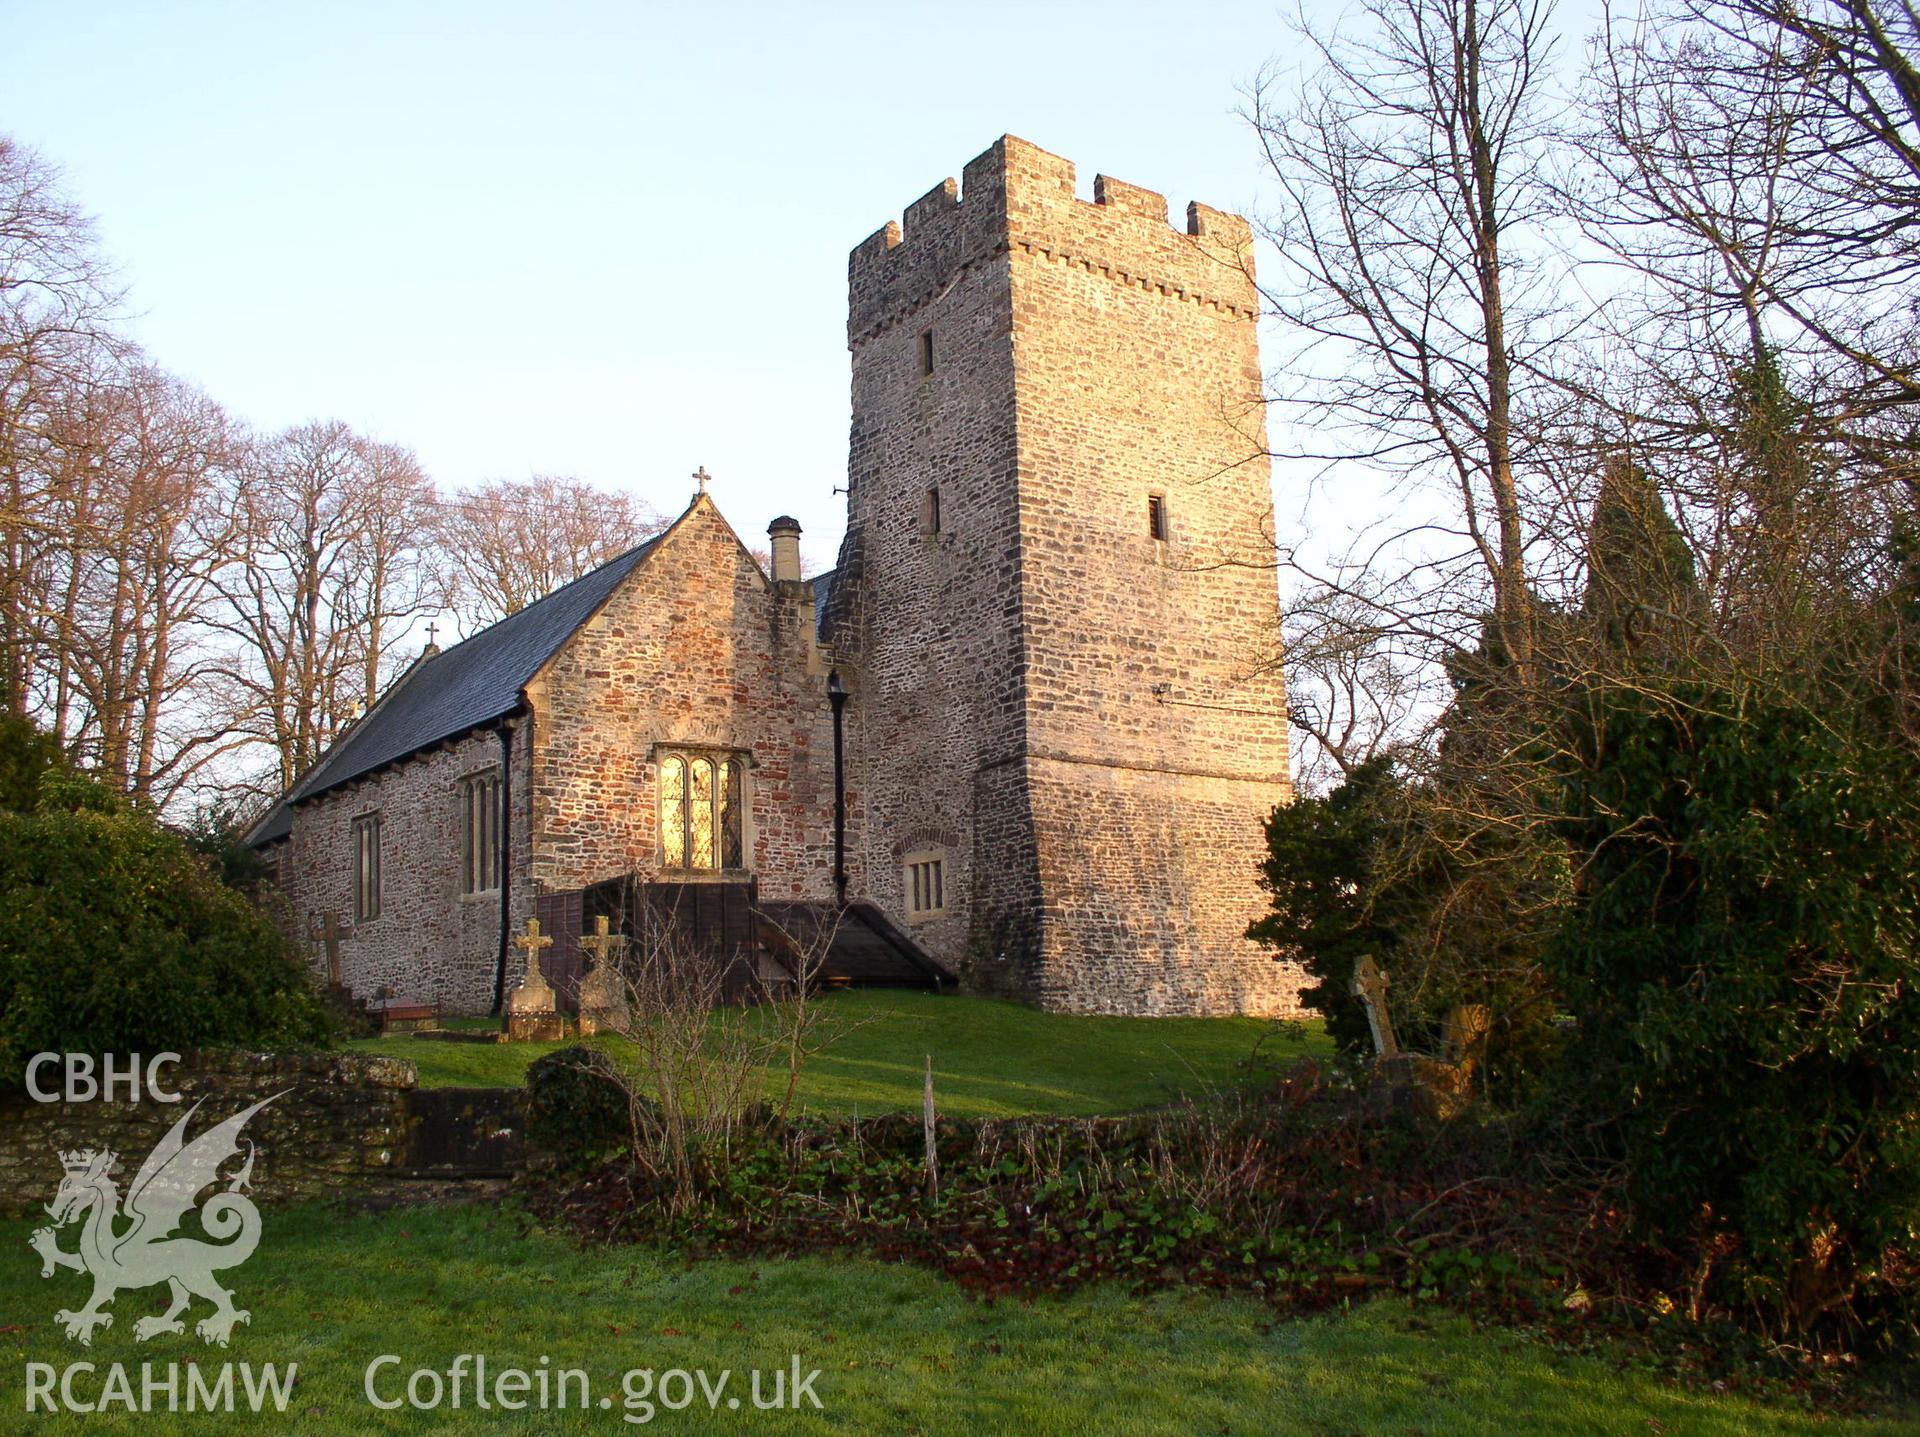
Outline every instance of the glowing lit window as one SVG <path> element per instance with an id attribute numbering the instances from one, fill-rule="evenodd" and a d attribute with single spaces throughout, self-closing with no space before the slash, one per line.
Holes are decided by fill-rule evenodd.
<path id="1" fill-rule="evenodd" d="M 662 758 L 659 768 L 659 799 L 662 867 L 677 870 L 715 871 L 745 868 L 745 840 L 744 759 L 739 755 L 675 754 Z"/>

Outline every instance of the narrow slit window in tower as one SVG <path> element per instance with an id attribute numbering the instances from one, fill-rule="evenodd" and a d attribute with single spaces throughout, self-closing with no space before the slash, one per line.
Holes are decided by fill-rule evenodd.
<path id="1" fill-rule="evenodd" d="M 932 330 L 927 330 L 920 335 L 920 369 L 922 376 L 930 376 L 934 370 L 934 336 Z"/>
<path id="2" fill-rule="evenodd" d="M 1155 541 L 1164 542 L 1168 539 L 1168 531 L 1166 501 L 1164 495 L 1150 494 L 1148 498 L 1148 521 L 1150 537 Z"/>

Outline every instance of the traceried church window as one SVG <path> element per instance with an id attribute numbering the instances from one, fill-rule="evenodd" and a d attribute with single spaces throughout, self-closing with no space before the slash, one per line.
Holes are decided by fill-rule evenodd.
<path id="1" fill-rule="evenodd" d="M 659 762 L 661 857 L 663 869 L 713 871 L 745 868 L 744 760 L 737 754 L 669 754 Z"/>

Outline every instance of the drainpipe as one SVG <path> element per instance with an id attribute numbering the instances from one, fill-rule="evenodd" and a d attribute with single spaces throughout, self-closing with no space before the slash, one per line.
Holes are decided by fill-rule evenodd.
<path id="1" fill-rule="evenodd" d="M 826 690 L 832 712 L 834 731 L 834 823 L 835 845 L 834 879 L 839 907 L 846 907 L 848 880 L 845 863 L 845 813 L 843 711 L 849 695 L 836 669 L 828 675 Z"/>
<path id="2" fill-rule="evenodd" d="M 500 929 L 492 1008 L 492 1015 L 500 1016 L 503 1006 L 512 932 L 511 901 L 510 839 L 512 822 L 511 780 L 514 732 L 517 726 L 517 717 L 510 715 L 502 721 L 498 731 L 501 744 L 502 765 L 498 833 L 498 871 L 500 886 Z"/>

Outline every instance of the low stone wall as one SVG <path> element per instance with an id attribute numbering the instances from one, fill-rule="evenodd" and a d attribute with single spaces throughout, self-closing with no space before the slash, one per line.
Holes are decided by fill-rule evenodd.
<path id="1" fill-rule="evenodd" d="M 37 1103 L 18 1091 L 0 1094 L 0 1216 L 39 1213 L 62 1181 L 61 1151 L 105 1148 L 120 1155 L 113 1171 L 123 1190 L 162 1137 L 198 1101 L 201 1105 L 187 1127 L 187 1141 L 254 1102 L 280 1094 L 249 1122 L 242 1137 L 255 1145 L 250 1193 L 264 1205 L 382 1192 L 411 1181 L 507 1176 L 521 1166 L 520 1092 L 506 1089 L 419 1089 L 414 1065 L 399 1059 L 339 1054 L 265 1054 L 223 1052 L 190 1055 L 161 1074 L 162 1086 L 181 1095 L 181 1103 L 137 1102 Z M 222 1173 L 237 1171 L 237 1158 Z"/>

